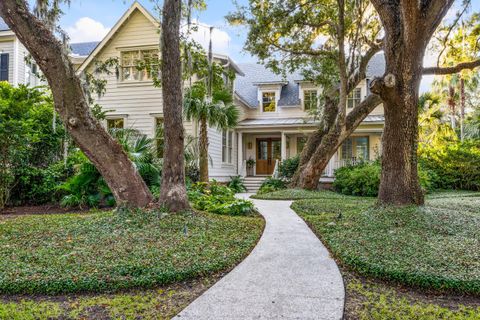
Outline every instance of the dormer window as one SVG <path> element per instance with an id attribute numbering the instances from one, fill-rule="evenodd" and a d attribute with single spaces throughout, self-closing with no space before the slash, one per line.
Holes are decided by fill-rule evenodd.
<path id="1" fill-rule="evenodd" d="M 317 108 L 318 104 L 318 94 L 317 90 L 304 90 L 303 94 L 304 98 L 303 100 L 304 104 L 304 110 L 307 111 L 312 110 Z"/>
<path id="2" fill-rule="evenodd" d="M 276 110 L 276 96 L 275 92 L 263 92 L 262 95 L 262 111 L 265 112 L 275 112 Z"/>
<path id="3" fill-rule="evenodd" d="M 125 51 L 121 53 L 121 77 L 122 81 L 146 81 L 151 80 L 156 69 L 158 69 L 158 50 L 154 49 L 155 50 L 143 50 Z M 142 66 L 141 70 L 139 68 Z"/>
<path id="4" fill-rule="evenodd" d="M 361 103 L 361 90 L 360 88 L 356 88 L 348 95 L 347 104 L 348 109 L 350 109 L 354 108 Z"/>

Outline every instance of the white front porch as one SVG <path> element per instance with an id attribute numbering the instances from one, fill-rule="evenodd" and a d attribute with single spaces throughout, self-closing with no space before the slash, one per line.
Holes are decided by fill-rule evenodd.
<path id="1" fill-rule="evenodd" d="M 301 152 L 307 140 L 308 136 L 311 132 L 298 130 L 294 131 L 273 131 L 267 132 L 263 131 L 249 132 L 237 132 L 238 150 L 238 162 L 239 174 L 243 177 L 258 177 L 275 175 L 280 162 L 295 156 Z M 333 177 L 334 171 L 341 166 L 342 162 L 338 158 L 338 151 L 331 160 L 324 173 L 324 177 Z M 253 166 L 249 163 L 252 159 L 255 163 Z"/>
<path id="2" fill-rule="evenodd" d="M 250 130 L 237 132 L 238 150 L 238 174 L 244 177 L 262 177 L 275 175 L 280 162 L 295 156 L 301 152 L 312 130 L 280 130 L 276 131 L 272 130 Z M 334 173 L 337 169 L 345 166 L 360 159 L 374 160 L 379 155 L 380 134 L 376 132 L 371 132 L 367 133 L 358 133 L 352 136 L 349 140 L 345 142 L 345 147 L 341 147 L 330 160 L 322 176 L 322 181 L 328 182 L 333 181 Z M 252 166 L 248 166 L 250 158 L 256 163 Z"/>

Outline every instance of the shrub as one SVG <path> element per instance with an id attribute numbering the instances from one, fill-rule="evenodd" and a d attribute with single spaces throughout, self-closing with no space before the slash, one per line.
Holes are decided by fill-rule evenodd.
<path id="1" fill-rule="evenodd" d="M 254 213 L 255 209 L 253 204 L 251 201 L 235 198 L 234 193 L 231 189 L 214 181 L 210 183 L 196 183 L 190 187 L 188 193 L 189 199 L 192 203 L 194 208 L 198 210 L 219 214 L 228 215 L 248 215 Z"/>
<path id="2" fill-rule="evenodd" d="M 432 188 L 437 189 L 459 189 L 476 191 L 480 190 L 480 142 L 470 141 L 469 142 L 444 144 L 439 146 L 422 146 L 419 151 L 419 159 L 420 167 L 425 171 Z"/>
<path id="3" fill-rule="evenodd" d="M 379 161 L 370 163 L 366 162 L 354 165 L 350 165 L 340 168 L 335 171 L 335 178 L 333 186 L 336 191 L 346 195 L 369 196 L 377 196 L 380 182 L 381 167 Z"/>
<path id="4" fill-rule="evenodd" d="M 22 199 L 14 198 L 22 193 L 14 189 L 18 186 L 21 174 L 31 168 L 45 169 L 60 158 L 62 141 L 64 137 L 64 130 L 59 120 L 54 118 L 54 111 L 52 99 L 41 90 L 24 86 L 14 87 L 6 82 L 0 82 L 0 208 L 11 203 L 21 203 Z M 29 185 L 23 181 L 25 188 Z"/>
<path id="5" fill-rule="evenodd" d="M 299 165 L 300 158 L 298 154 L 297 156 L 284 160 L 280 163 L 278 170 L 279 170 L 279 176 L 282 178 L 288 179 L 288 180 L 292 178 L 296 171 Z"/>
<path id="6" fill-rule="evenodd" d="M 246 188 L 244 184 L 244 179 L 240 176 L 232 176 L 234 177 L 230 177 L 230 182 L 229 180 L 228 187 L 235 193 L 237 193 L 246 192 Z"/>
<path id="7" fill-rule="evenodd" d="M 57 186 L 62 183 L 74 174 L 73 166 L 60 160 L 60 162 L 53 163 L 46 168 L 33 167 L 23 167 L 16 170 L 16 184 L 12 191 L 11 200 L 13 205 L 31 204 L 34 205 L 58 202 L 61 197 L 61 193 L 58 193 Z"/>
<path id="8" fill-rule="evenodd" d="M 95 167 L 82 152 L 78 151 L 70 155 L 71 161 L 75 163 L 76 174 L 58 187 L 65 196 L 61 202 L 61 206 L 74 207 L 78 206 L 83 207 L 114 206 L 115 202 L 114 198 L 108 186 Z M 112 136 L 120 143 L 135 165 L 140 175 L 151 190 L 156 191 L 156 187 L 160 186 L 161 172 L 161 167 L 155 155 L 153 145 L 153 140 L 135 130 L 129 129 L 117 129 L 111 131 Z"/>
<path id="9" fill-rule="evenodd" d="M 287 185 L 287 183 L 283 180 L 270 177 L 268 177 L 262 184 L 257 194 L 263 194 L 272 192 L 284 189 L 286 189 Z"/>

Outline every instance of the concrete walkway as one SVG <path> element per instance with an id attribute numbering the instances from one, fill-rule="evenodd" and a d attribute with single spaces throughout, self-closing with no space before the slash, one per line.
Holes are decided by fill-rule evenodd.
<path id="1" fill-rule="evenodd" d="M 335 262 L 329 255 L 328 251 L 298 215 L 290 209 L 291 201 L 276 201 L 254 200 L 256 206 L 266 220 L 266 228 L 258 244 L 247 258 L 233 270 L 198 298 L 173 319 L 193 319 L 198 320 L 211 319 L 341 319 L 343 315 L 344 301 L 344 284 L 340 273 Z"/>

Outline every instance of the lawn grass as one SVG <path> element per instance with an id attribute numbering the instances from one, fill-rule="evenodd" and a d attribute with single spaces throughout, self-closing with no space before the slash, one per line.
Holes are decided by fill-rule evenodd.
<path id="1" fill-rule="evenodd" d="M 0 294 L 44 294 L 53 295 L 86 292 L 110 292 L 134 288 L 151 288 L 215 273 L 230 268 L 242 260 L 256 244 L 263 230 L 264 220 L 258 216 L 240 217 L 224 216 L 205 213 L 194 213 L 170 214 L 158 212 L 138 212 L 125 213 L 103 212 L 95 212 L 84 214 L 51 215 L 31 216 L 0 220 Z"/>
<path id="2" fill-rule="evenodd" d="M 480 294 L 480 211 L 480 194 L 464 196 L 451 193 L 443 197 L 434 196 L 428 199 L 424 207 L 388 208 L 374 207 L 375 199 L 371 198 L 346 197 L 338 198 L 337 194 L 325 198 L 326 192 L 320 192 L 322 199 L 306 199 L 293 202 L 292 208 L 306 221 L 329 248 L 335 257 L 343 264 L 362 274 L 384 279 L 393 280 L 407 285 L 438 290 L 452 290 L 476 295 Z"/>
<path id="3" fill-rule="evenodd" d="M 480 319 L 480 299 L 467 298 L 460 296 L 453 296 L 447 297 L 439 295 L 426 294 L 416 291 L 394 286 L 393 287 L 379 281 L 368 280 L 343 270 L 347 294 L 344 319 L 377 320 L 393 319 L 404 320 L 476 320 Z"/>
<path id="4" fill-rule="evenodd" d="M 49 297 L 16 297 L 0 298 L 0 319 L 19 320 L 33 320 L 78 319 L 86 320 L 109 319 L 133 320 L 140 319 L 171 319 L 219 279 L 220 274 L 207 277 L 169 285 L 149 290 L 135 290 L 128 292 L 112 294 L 86 295 L 76 295 Z"/>
<path id="5" fill-rule="evenodd" d="M 312 199 L 322 199 L 326 198 L 331 199 L 333 198 L 340 199 L 347 197 L 350 197 L 341 194 L 325 190 L 315 191 L 306 190 L 300 189 L 286 189 L 277 191 L 263 194 L 257 194 L 251 197 L 255 199 L 268 200 L 289 200 Z"/>

